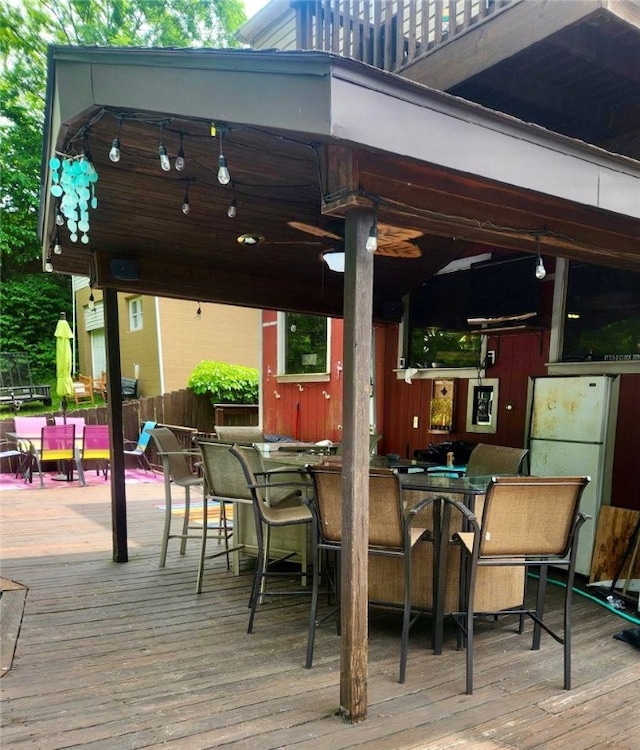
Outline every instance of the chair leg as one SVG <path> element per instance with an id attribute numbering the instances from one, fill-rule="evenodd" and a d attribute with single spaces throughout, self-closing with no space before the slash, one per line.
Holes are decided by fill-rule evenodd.
<path id="1" fill-rule="evenodd" d="M 165 567 L 169 537 L 170 533 L 171 521 L 172 500 L 170 479 L 168 471 L 165 470 L 164 482 L 165 484 L 165 516 L 162 540 L 161 544 L 160 567 Z"/>
<path id="2" fill-rule="evenodd" d="M 411 558 L 411 550 L 405 550 L 404 561 L 404 596 L 403 619 L 401 641 L 401 650 L 399 676 L 399 683 L 404 684 L 406 676 L 406 668 L 408 653 L 408 644 L 411 616 L 412 571 Z"/>
<path id="3" fill-rule="evenodd" d="M 539 572 L 538 585 L 536 595 L 536 608 L 535 612 L 537 620 L 534 623 L 532 650 L 539 650 L 540 646 L 542 629 L 538 621 L 543 622 L 544 614 L 546 591 L 546 586 L 548 566 L 542 565 Z"/>
<path id="4" fill-rule="evenodd" d="M 310 669 L 312 666 L 315 638 L 315 634 L 317 623 L 317 613 L 319 593 L 320 569 L 320 552 L 317 541 L 318 537 L 317 521 L 314 515 L 312 522 L 312 563 L 313 567 L 312 572 L 312 595 L 307 648 L 305 668 Z"/>
<path id="5" fill-rule="evenodd" d="M 466 605 L 466 694 L 471 695 L 473 691 L 473 660 L 474 638 L 474 600 L 476 573 L 476 566 L 469 554 L 468 559 Z"/>
<path id="6" fill-rule="evenodd" d="M 200 555 L 198 567 L 196 587 L 196 593 L 200 594 L 202 590 L 205 558 L 208 530 L 208 500 L 205 493 L 203 497 L 203 524 Z"/>
<path id="7" fill-rule="evenodd" d="M 568 573 L 565 595 L 564 620 L 564 689 L 568 690 L 571 689 L 571 642 L 572 638 L 571 634 L 572 626 L 572 596 L 574 581 L 574 572 L 573 564 Z"/>
<path id="8" fill-rule="evenodd" d="M 264 578 L 265 568 L 265 545 L 263 535 L 262 520 L 256 516 L 257 557 L 256 565 L 250 598 L 250 615 L 247 629 L 247 633 L 251 633 L 253 629 L 253 624 L 257 606 L 262 590 L 262 583 Z"/>
<path id="9" fill-rule="evenodd" d="M 185 510 L 182 528 L 182 535 L 180 547 L 180 554 L 183 555 L 186 553 L 186 548 L 190 516 L 190 487 L 185 485 Z"/>

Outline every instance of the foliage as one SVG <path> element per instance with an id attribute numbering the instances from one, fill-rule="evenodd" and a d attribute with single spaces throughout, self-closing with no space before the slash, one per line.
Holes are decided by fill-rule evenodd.
<path id="1" fill-rule="evenodd" d="M 215 361 L 201 361 L 190 375 L 187 385 L 194 393 L 208 395 L 212 404 L 225 403 L 233 403 L 254 404 L 258 402 L 259 375 L 257 369 Z"/>
<path id="2" fill-rule="evenodd" d="M 327 365 L 327 318 L 300 313 L 287 313 L 285 326 L 286 342 L 286 374 L 292 374 L 325 372 Z"/>
<path id="3" fill-rule="evenodd" d="M 72 320 L 72 308 L 71 287 L 69 278 L 47 274 L 31 274 L 2 282 L 2 304 L 0 310 L 0 329 L 2 333 L 2 347 L 4 351 L 26 352 L 29 356 L 32 376 L 36 384 L 48 382 L 52 374 L 55 374 L 55 355 L 56 345 L 54 335 L 55 328 L 61 312 L 66 312 L 68 320 Z M 37 301 L 34 305 L 29 300 Z"/>

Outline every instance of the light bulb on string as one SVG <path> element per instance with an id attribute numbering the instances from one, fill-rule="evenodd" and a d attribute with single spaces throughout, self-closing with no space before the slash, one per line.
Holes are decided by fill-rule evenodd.
<path id="1" fill-rule="evenodd" d="M 183 202 L 182 207 L 182 213 L 187 216 L 190 212 L 190 206 L 188 190 L 188 185 L 187 185 Z"/>
<path id="2" fill-rule="evenodd" d="M 180 147 L 174 163 L 175 169 L 178 171 L 183 171 L 185 168 L 185 156 L 183 148 L 183 134 L 184 133 L 180 132 Z"/>
<path id="3" fill-rule="evenodd" d="M 95 301 L 93 293 L 93 292 L 92 288 L 91 291 L 88 303 L 88 309 L 92 312 L 95 308 Z"/>
<path id="4" fill-rule="evenodd" d="M 121 117 L 120 119 L 117 136 L 112 140 L 111 148 L 108 155 L 110 160 L 115 163 L 119 162 L 121 157 L 120 144 L 120 133 L 122 126 L 123 121 Z"/>
<path id="5" fill-rule="evenodd" d="M 62 248 L 59 241 L 59 236 L 57 232 L 56 233 L 53 248 L 53 253 L 57 255 L 61 255 L 62 253 Z"/>
<path id="6" fill-rule="evenodd" d="M 546 276 L 546 271 L 540 251 L 540 234 L 536 235 L 537 252 L 537 256 L 535 270 L 535 275 L 538 280 L 543 280 Z"/>
<path id="7" fill-rule="evenodd" d="M 217 177 L 220 184 L 225 185 L 229 184 L 231 179 L 227 164 L 227 160 L 223 151 L 223 134 L 224 132 L 221 128 L 220 133 L 220 153 L 218 161 L 218 170 Z"/>
<path id="8" fill-rule="evenodd" d="M 58 206 L 56 213 L 55 221 L 57 226 L 63 226 L 65 222 L 65 219 L 63 214 L 61 211 L 60 207 Z"/>
<path id="9" fill-rule="evenodd" d="M 171 166 L 166 147 L 164 146 L 162 134 L 163 134 L 164 125 L 161 125 L 161 129 L 160 144 L 158 149 L 158 153 L 160 158 L 160 164 L 163 171 L 170 171 Z"/>
<path id="10" fill-rule="evenodd" d="M 51 256 L 47 256 L 45 264 L 45 271 L 49 273 L 53 272 L 53 265 L 52 261 Z"/>
<path id="11" fill-rule="evenodd" d="M 233 191 L 233 198 L 227 209 L 227 216 L 230 218 L 235 218 L 237 214 L 237 201 L 235 191 L 235 182 L 232 183 Z"/>
<path id="12" fill-rule="evenodd" d="M 365 246 L 366 250 L 370 253 L 375 253 L 377 249 L 377 242 L 378 232 L 377 221 L 377 217 L 374 217 L 373 223 L 370 229 L 369 235 L 367 238 Z"/>

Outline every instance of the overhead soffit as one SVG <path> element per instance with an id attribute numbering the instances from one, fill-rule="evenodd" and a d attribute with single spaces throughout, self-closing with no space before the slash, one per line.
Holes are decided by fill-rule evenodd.
<path id="1" fill-rule="evenodd" d="M 375 314 L 397 316 L 397 304 L 404 294 L 473 244 L 485 241 L 504 248 L 534 250 L 532 231 L 546 226 L 556 234 L 546 249 L 551 254 L 603 256 L 613 265 L 637 267 L 638 220 L 546 195 L 533 180 L 543 158 L 565 160 L 587 171 L 574 174 L 572 189 L 587 202 L 601 203 L 607 192 L 618 208 L 640 215 L 640 205 L 625 206 L 620 192 L 626 183 L 640 184 L 637 166 L 490 114 L 484 120 L 481 109 L 423 89 L 391 76 L 319 53 L 192 55 L 176 51 L 114 55 L 64 49 L 56 73 L 57 119 L 50 103 L 51 143 L 65 152 L 82 150 L 86 134 L 97 173 L 98 210 L 91 212 L 90 246 L 69 243 L 66 227 L 59 232 L 64 253 L 54 259 L 57 271 L 94 275 L 98 283 L 158 294 L 255 306 L 341 315 L 342 276 L 329 272 L 318 256 L 332 244 L 289 227 L 291 221 L 320 225 L 358 205 L 377 206 L 380 222 L 420 230 L 421 259 L 375 259 Z M 530 190 L 509 185 L 508 167 L 503 168 L 505 183 L 496 182 L 495 157 L 480 151 L 489 138 L 515 147 L 509 163 L 522 159 L 519 178 Z M 130 284 L 110 279 L 108 259 L 117 256 L 133 257 L 139 262 L 140 281 Z M 221 187 L 216 178 L 219 138 L 211 135 L 211 120 L 228 125 L 223 144 L 234 183 Z M 182 140 L 187 161 L 185 172 L 162 172 L 158 159 L 161 125 L 163 141 L 173 161 Z M 42 215 L 45 254 L 54 232 L 54 205 L 47 193 Z M 122 160 L 114 165 L 106 156 L 121 121 Z M 237 235 L 253 231 L 265 237 L 265 243 L 250 249 L 237 245 Z M 448 124 L 462 129 L 447 143 L 441 132 Z M 336 143 L 348 146 L 337 163 L 329 156 Z M 226 209 L 236 196 L 237 217 L 229 220 Z M 188 189 L 191 211 L 187 217 L 180 210 Z M 420 122 L 437 123 L 420 135 Z M 592 178 L 600 184 L 596 193 L 588 183 Z M 376 113 L 376 118 L 357 115 L 368 110 Z M 558 174 L 554 187 L 567 176 Z"/>

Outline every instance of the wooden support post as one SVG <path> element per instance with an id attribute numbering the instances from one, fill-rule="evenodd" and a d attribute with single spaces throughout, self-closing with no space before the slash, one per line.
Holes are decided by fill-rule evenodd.
<path id="1" fill-rule="evenodd" d="M 107 345 L 107 378 L 111 455 L 111 491 L 112 513 L 113 554 L 113 562 L 128 562 L 128 553 L 127 530 L 124 451 L 120 347 L 117 290 L 105 287 L 103 294 L 105 318 L 105 329 Z"/>
<path id="2" fill-rule="evenodd" d="M 345 233 L 344 328 L 343 461 L 341 607 L 341 661 L 340 712 L 351 724 L 365 720 L 367 713 L 368 625 L 368 553 L 369 461 L 369 403 L 372 323 L 373 255 L 366 251 L 365 245 L 374 217 L 372 209 L 356 209 L 347 213 Z"/>

